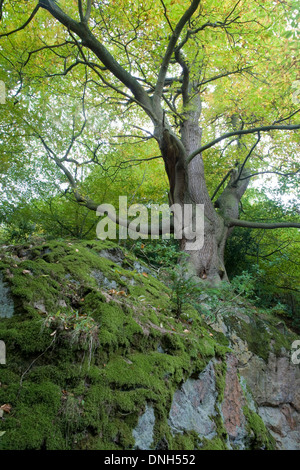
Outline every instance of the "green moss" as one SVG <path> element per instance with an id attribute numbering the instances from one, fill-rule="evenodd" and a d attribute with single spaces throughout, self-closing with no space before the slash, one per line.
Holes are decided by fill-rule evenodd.
<path id="1" fill-rule="evenodd" d="M 172 450 L 196 450 L 198 447 L 199 442 L 199 438 L 196 432 L 192 431 L 188 432 L 186 432 L 182 434 L 176 434 L 175 438 L 173 439 L 172 446 Z"/>
<path id="2" fill-rule="evenodd" d="M 216 385 L 216 389 L 218 393 L 218 403 L 222 403 L 224 399 L 224 394 L 226 383 L 226 379 L 227 365 L 225 361 L 214 362 L 214 366 Z"/>
<path id="3" fill-rule="evenodd" d="M 11 417 L 5 419 L 1 425 L 6 431 L 0 441 L 0 449 L 13 450 L 26 449 L 40 449 L 47 445 L 47 440 L 51 438 L 52 444 L 56 441 L 57 449 L 64 448 L 64 444 L 60 430 L 55 428 L 53 425 L 60 407 L 61 401 L 60 399 L 61 395 L 59 387 L 49 382 L 45 382 L 41 384 L 25 383 L 17 388 L 14 384 L 6 393 L 12 406 L 13 413 Z"/>
<path id="4" fill-rule="evenodd" d="M 184 371 L 189 369 L 190 365 L 187 357 L 177 356 L 173 356 L 152 351 L 147 354 L 141 353 L 129 354 L 125 357 L 116 356 L 112 358 L 105 368 L 105 376 L 110 384 L 114 388 L 120 388 L 124 390 L 139 389 L 143 388 L 148 389 L 157 394 L 161 397 L 163 388 L 168 392 L 167 382 L 172 383 L 172 382 L 179 383 L 184 377 Z"/>
<path id="5" fill-rule="evenodd" d="M 249 408 L 248 406 L 243 407 L 243 411 L 247 421 L 247 426 L 250 437 L 251 435 L 250 449 L 255 450 L 274 450 L 276 447 L 275 441 L 266 427 L 263 421 L 260 416 Z"/>
<path id="6" fill-rule="evenodd" d="M 3 341 L 5 341 L 7 350 L 7 358 L 9 364 L 11 359 L 10 352 L 12 350 L 19 355 L 26 357 L 33 353 L 41 352 L 47 348 L 51 344 L 51 339 L 47 333 L 42 330 L 42 325 L 41 318 L 37 315 L 32 317 L 26 316 L 23 319 L 22 316 L 15 316 L 9 319 L 4 319 L 0 321 L 0 336 Z"/>
<path id="7" fill-rule="evenodd" d="M 228 316 L 224 318 L 226 325 L 231 329 L 237 332 L 238 336 L 242 339 L 247 342 L 249 350 L 259 357 L 266 361 L 268 361 L 270 351 L 274 352 L 278 356 L 283 348 L 289 350 L 294 337 L 296 336 L 290 333 L 282 334 L 276 327 L 277 320 L 268 315 L 258 315 L 251 312 L 252 314 L 248 316 L 248 321 L 241 319 L 236 320 L 235 316 Z"/>
<path id="8" fill-rule="evenodd" d="M 224 442 L 221 438 L 217 437 L 212 438 L 214 439 L 209 440 L 205 438 L 203 439 L 201 445 L 200 450 L 214 450 L 212 451 L 219 450 L 227 450 L 227 448 Z"/>
<path id="9" fill-rule="evenodd" d="M 215 423 L 216 427 L 216 431 L 217 435 L 215 439 L 216 439 L 216 443 L 218 443 L 222 442 L 223 449 L 227 449 L 228 434 L 226 429 L 224 425 L 223 417 L 220 409 L 219 394 L 218 396 L 218 401 L 215 405 L 215 413 L 211 418 Z"/>

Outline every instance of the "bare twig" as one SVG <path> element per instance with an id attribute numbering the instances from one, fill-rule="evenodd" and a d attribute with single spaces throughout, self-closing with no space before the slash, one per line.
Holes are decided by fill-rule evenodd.
<path id="1" fill-rule="evenodd" d="M 55 333 L 51 342 L 45 350 L 38 356 L 33 360 L 29 366 L 23 373 L 20 380 L 20 388 L 18 393 L 20 393 L 20 390 L 22 386 L 22 384 L 24 377 L 29 371 L 37 360 L 40 358 L 48 351 L 55 341 L 56 337 L 56 335 Z"/>
<path id="2" fill-rule="evenodd" d="M 172 32 L 174 31 L 169 19 L 167 14 L 167 10 L 163 0 L 160 0 L 161 3 L 163 7 L 164 11 L 164 15 Z"/>

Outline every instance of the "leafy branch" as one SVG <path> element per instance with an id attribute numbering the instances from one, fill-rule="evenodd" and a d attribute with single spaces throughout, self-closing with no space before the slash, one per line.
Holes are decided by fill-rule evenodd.
<path id="1" fill-rule="evenodd" d="M 214 146 L 218 143 L 225 139 L 229 138 L 233 136 L 237 136 L 257 133 L 262 132 L 268 132 L 274 130 L 296 130 L 300 129 L 300 123 L 295 125 L 274 125 L 264 126 L 253 128 L 233 131 L 227 133 L 200 147 L 190 154 L 187 159 L 188 164 L 199 154 L 208 149 Z"/>
<path id="2" fill-rule="evenodd" d="M 40 5 L 37 5 L 34 9 L 27 21 L 24 24 L 18 28 L 7 33 L 0 34 L 0 38 L 3 37 L 7 37 L 13 34 L 26 28 L 36 15 L 40 7 Z M 3 0 L 2 1 L 0 6 L 1 16 L 2 14 L 2 10 Z"/>

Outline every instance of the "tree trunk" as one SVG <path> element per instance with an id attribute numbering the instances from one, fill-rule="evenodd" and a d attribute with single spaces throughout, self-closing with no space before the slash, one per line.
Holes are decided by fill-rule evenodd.
<path id="1" fill-rule="evenodd" d="M 204 208 L 204 237 L 203 246 L 199 249 L 189 249 L 190 245 L 184 235 L 180 241 L 180 249 L 188 255 L 190 270 L 201 279 L 212 285 L 216 285 L 223 281 L 228 279 L 224 263 L 224 252 L 227 239 L 233 229 L 226 226 L 226 219 L 232 218 L 237 219 L 239 215 L 239 202 L 248 185 L 249 179 L 240 180 L 241 176 L 245 177 L 246 171 L 239 168 L 232 170 L 230 181 L 214 206 L 209 195 L 205 179 L 204 165 L 202 155 L 198 154 L 187 166 L 186 162 L 187 157 L 197 149 L 201 147 L 202 130 L 199 126 L 199 120 L 201 112 L 201 103 L 199 94 L 193 93 L 192 104 L 189 100 L 189 110 L 186 114 L 186 118 L 181 124 L 181 140 L 166 128 L 159 133 L 161 137 L 159 142 L 169 180 L 170 187 L 169 196 L 170 205 L 175 203 L 180 205 L 184 211 L 185 204 L 202 204 Z M 195 221 L 192 216 L 189 227 L 195 226 Z"/>

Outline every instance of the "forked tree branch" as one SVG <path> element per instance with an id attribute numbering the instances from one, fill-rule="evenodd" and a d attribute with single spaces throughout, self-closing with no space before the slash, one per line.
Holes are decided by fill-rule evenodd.
<path id="1" fill-rule="evenodd" d="M 224 78 L 230 76 L 234 74 L 237 74 L 245 72 L 253 67 L 254 66 L 250 66 L 243 68 L 232 71 L 226 72 L 220 74 L 207 79 L 203 79 L 199 84 L 201 86 L 202 86 L 213 81 L 220 80 L 218 79 Z"/>
<path id="2" fill-rule="evenodd" d="M 178 22 L 171 36 L 164 56 L 162 62 L 159 72 L 154 94 L 153 99 L 155 104 L 159 103 L 162 95 L 166 76 L 170 61 L 176 45 L 182 31 L 184 27 L 190 19 L 197 9 L 200 3 L 200 0 L 193 0 L 190 6 L 184 13 Z"/>
<path id="3" fill-rule="evenodd" d="M 40 0 L 39 6 L 45 9 L 64 26 L 71 32 L 77 34 L 82 41 L 82 45 L 90 49 L 98 58 L 107 69 L 131 91 L 139 104 L 152 119 L 156 118 L 155 114 L 153 111 L 151 100 L 146 92 L 133 75 L 123 68 L 121 64 L 114 58 L 108 50 L 93 34 L 89 29 L 86 22 L 78 22 L 70 17 L 52 0 Z M 85 15 L 89 14 L 89 10 Z"/>
<path id="4" fill-rule="evenodd" d="M 51 158 L 64 174 L 68 181 L 73 195 L 78 203 L 97 213 L 97 215 L 103 215 L 106 213 L 109 218 L 115 223 L 130 229 L 130 225 L 132 221 L 118 215 L 114 212 L 110 212 L 110 208 L 105 204 L 102 205 L 87 197 L 82 195 L 80 191 L 76 180 L 69 169 L 65 165 L 66 158 L 59 158 L 46 142 L 42 135 L 35 129 L 33 129 L 34 135 L 40 140 L 50 159 Z M 152 224 L 141 224 L 140 227 L 139 233 L 147 235 L 149 234 L 154 235 L 170 234 L 174 232 L 173 220 L 166 222 L 164 220 L 160 220 L 158 226 L 154 228 Z M 73 143 L 73 139 L 71 143 Z"/>

